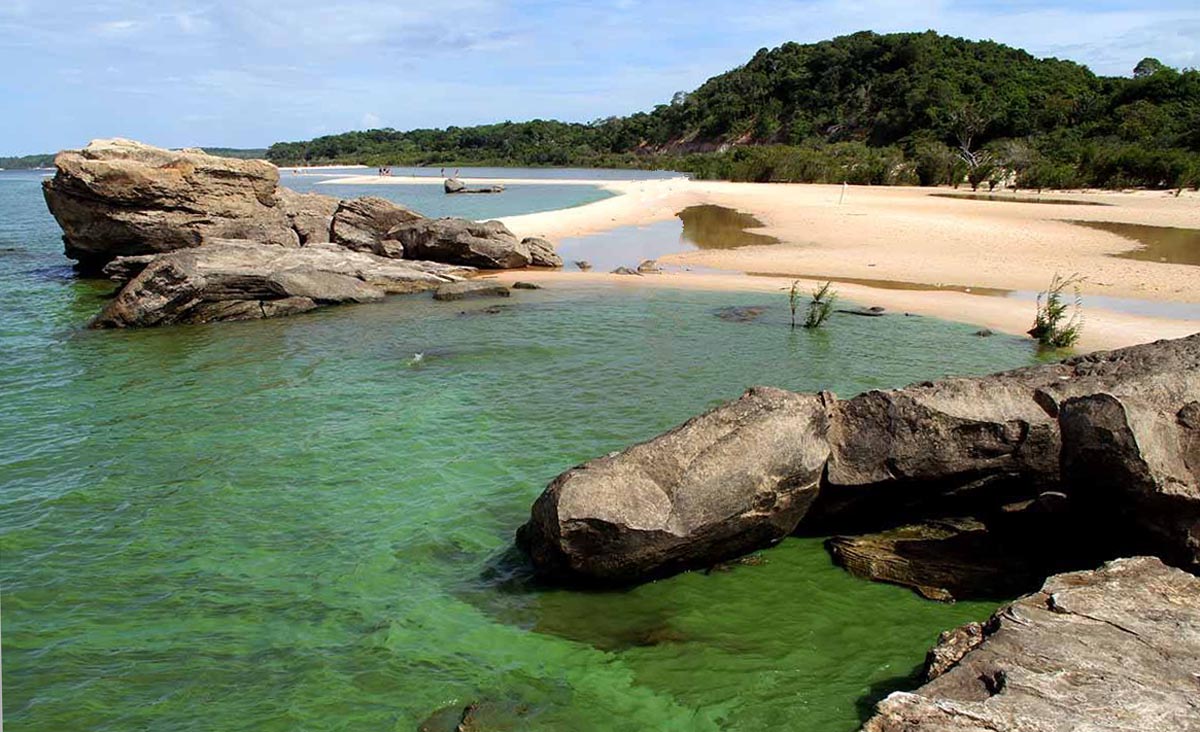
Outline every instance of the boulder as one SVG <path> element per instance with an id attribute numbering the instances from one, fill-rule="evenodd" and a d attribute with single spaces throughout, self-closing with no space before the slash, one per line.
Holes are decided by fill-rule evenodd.
<path id="1" fill-rule="evenodd" d="M 542 237 L 526 237 L 520 243 L 529 250 L 532 267 L 533 266 L 559 268 L 563 266 L 563 260 L 556 252 L 552 243 Z"/>
<path id="2" fill-rule="evenodd" d="M 819 435 L 784 430 L 766 439 L 757 419 L 724 419 L 747 410 L 748 395 L 654 440 L 563 473 L 540 496 L 518 538 L 540 569 L 603 581 L 634 581 L 717 561 L 773 543 L 786 522 L 810 534 L 867 533 L 953 516 L 1000 516 L 1030 502 L 1070 503 L 1070 522 L 1016 534 L 1025 556 L 1063 554 L 1065 562 L 1149 551 L 1193 564 L 1199 529 L 1195 475 L 1200 409 L 1200 334 L 1196 335 L 976 378 L 951 378 L 888 391 L 872 391 L 842 402 L 830 394 L 804 395 L 755 388 L 750 394 L 771 394 L 772 418 L 789 425 L 812 423 L 813 399 L 823 406 Z M 747 485 L 756 484 L 767 465 L 813 458 L 814 443 L 824 445 L 816 482 L 806 486 L 805 500 L 791 502 L 784 522 L 774 512 L 734 511 L 748 502 Z M 721 425 L 721 444 L 745 446 L 741 453 L 702 448 L 712 422 Z M 730 501 L 725 521 L 706 513 L 695 517 L 679 508 L 720 504 L 718 495 Z M 915 585 L 939 586 L 916 578 L 935 566 L 906 568 Z M 679 467 L 692 465 L 688 450 L 705 455 L 704 470 Z M 649 473 L 647 466 L 674 465 L 673 471 Z M 974 536 L 986 542 L 975 550 L 986 553 L 991 538 Z M 1075 538 L 1091 535 L 1077 548 Z"/>
<path id="3" fill-rule="evenodd" d="M 497 221 L 477 222 L 455 218 L 416 220 L 396 226 L 387 233 L 388 238 L 396 239 L 403 245 L 406 257 L 466 265 L 487 269 L 508 269 L 525 267 L 532 263 L 533 259 L 530 249 L 516 238 L 503 224 Z"/>
<path id="4" fill-rule="evenodd" d="M 630 275 L 641 276 L 642 273 L 634 269 L 624 266 L 620 266 L 612 270 L 611 269 L 611 274 L 624 275 Z"/>
<path id="5" fill-rule="evenodd" d="M 65 254 L 87 269 L 98 269 L 117 256 L 150 254 L 197 246 L 219 237 L 248 239 L 281 246 L 299 246 L 300 240 L 278 196 L 279 171 L 266 161 L 242 160 L 208 155 L 198 151 L 172 151 L 122 139 L 94 140 L 85 149 L 62 151 L 55 158 L 56 175 L 43 183 L 43 191 L 48 207 L 64 231 Z"/>
<path id="6" fill-rule="evenodd" d="M 292 228 L 297 233 L 301 246 L 330 242 L 333 217 L 339 208 L 340 202 L 337 198 L 314 193 L 299 193 L 280 186 L 278 190 L 278 198 Z"/>
<path id="7" fill-rule="evenodd" d="M 988 622 L 947 634 L 929 657 L 925 684 L 914 692 L 895 692 L 880 702 L 862 732 L 1058 732 L 1064 730 L 1193 730 L 1200 728 L 1200 701 L 1195 670 L 1200 667 L 1200 579 L 1148 556 L 1112 561 L 1095 570 L 1056 575 L 1047 579 L 1041 590 L 1000 609 Z"/>
<path id="8" fill-rule="evenodd" d="M 644 260 L 637 266 L 636 271 L 640 274 L 661 274 L 663 270 L 657 264 L 656 260 L 650 259 L 648 260 Z"/>
<path id="9" fill-rule="evenodd" d="M 589 261 L 583 260 L 579 260 L 574 262 L 575 266 L 581 271 L 589 271 L 592 269 L 592 265 Z"/>
<path id="10" fill-rule="evenodd" d="M 522 281 L 517 281 L 512 284 L 512 289 L 533 290 L 543 289 L 541 285 L 532 282 Z"/>
<path id="11" fill-rule="evenodd" d="M 392 292 L 401 293 L 432 289 L 470 273 L 469 269 L 423 262 L 398 261 L 355 252 L 330 244 L 314 244 L 297 250 L 238 240 L 215 240 L 203 246 L 155 256 L 141 267 L 92 322 L 92 328 L 121 328 L 264 318 L 298 313 L 324 305 L 375 301 Z"/>
<path id="12" fill-rule="evenodd" d="M 464 191 L 467 187 L 464 182 L 456 178 L 449 178 L 444 180 L 444 192 L 448 194 L 458 193 Z"/>
<path id="13" fill-rule="evenodd" d="M 509 297 L 511 293 L 509 289 L 500 283 L 481 280 L 465 280 L 467 281 L 454 282 L 441 285 L 434 291 L 433 298 L 440 301 L 450 301 L 483 297 Z"/>
<path id="14" fill-rule="evenodd" d="M 398 259 L 406 257 L 406 249 L 389 232 L 399 226 L 425 220 L 423 216 L 403 206 L 379 197 L 361 197 L 353 199 L 341 201 L 332 217 L 331 240 L 335 243 L 356 251 L 367 252 L 380 256 Z M 410 258 L 418 259 L 425 258 L 418 255 L 409 254 Z"/>
<path id="15" fill-rule="evenodd" d="M 762 387 L 650 441 L 576 467 L 556 478 L 533 506 L 531 520 L 518 532 L 518 541 L 541 571 L 564 578 L 584 578 L 609 583 L 622 583 L 715 563 L 773 543 L 790 534 L 814 498 L 829 451 L 827 438 L 830 395 L 803 395 Z"/>

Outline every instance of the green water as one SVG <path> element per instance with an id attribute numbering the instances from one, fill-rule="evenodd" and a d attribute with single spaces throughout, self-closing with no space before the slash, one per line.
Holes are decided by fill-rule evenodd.
<path id="1" fill-rule="evenodd" d="M 989 613 L 995 603 L 934 604 L 903 589 L 856 580 L 831 565 L 818 540 L 790 540 L 764 554 L 765 564 L 682 576 L 623 592 L 587 593 L 536 588 L 510 553 L 512 533 L 547 480 L 577 462 L 645 438 L 756 383 L 849 393 L 953 373 L 977 373 L 1031 362 L 1028 343 L 1007 337 L 975 338 L 971 328 L 922 318 L 834 316 L 825 332 L 789 332 L 785 296 L 639 289 L 519 292 L 497 312 L 414 296 L 277 320 L 124 332 L 82 331 L 106 287 L 71 279 L 32 184 L 0 179 L 0 390 L 0 580 L 3 584 L 3 678 L 6 722 L 11 730 L 412 730 L 441 708 L 430 729 L 452 729 L 463 706 L 478 701 L 493 730 L 854 730 L 876 696 L 907 681 L 940 630 Z M 769 305 L 761 320 L 737 324 L 715 317 L 722 305 Z"/>

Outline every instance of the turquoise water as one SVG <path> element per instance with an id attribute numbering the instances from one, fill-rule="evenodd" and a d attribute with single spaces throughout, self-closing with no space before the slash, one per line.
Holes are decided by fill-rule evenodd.
<path id="1" fill-rule="evenodd" d="M 605 199 L 615 195 L 597 185 L 508 184 L 504 192 L 496 194 L 446 195 L 440 185 L 425 183 L 403 184 L 399 183 L 352 185 L 329 183 L 337 176 L 312 174 L 296 175 L 285 168 L 281 173 L 281 184 L 300 191 L 320 193 L 341 198 L 364 196 L 377 196 L 400 203 L 431 217 L 456 216 L 480 220 L 567 208 Z M 575 177 L 561 174 L 577 172 L 564 169 L 510 169 L 508 174 L 502 169 L 476 169 L 481 172 L 498 174 L 489 177 L 549 178 L 548 173 L 557 173 L 561 177 Z M 438 171 L 425 168 L 411 171 L 425 178 L 438 176 Z M 343 172 L 352 175 L 373 175 L 373 170 L 352 169 Z M 400 169 L 393 169 L 395 178 L 402 178 Z"/>
<path id="2" fill-rule="evenodd" d="M 852 730 L 882 692 L 904 684 L 940 630 L 990 613 L 994 603 L 935 604 L 902 589 L 858 580 L 833 567 L 817 539 L 796 539 L 763 553 L 764 564 L 681 576 L 623 592 L 587 593 L 537 588 L 511 553 L 511 535 L 548 479 L 580 461 L 646 438 L 757 383 L 849 393 L 953 373 L 977 373 L 1029 363 L 1035 356 L 1024 340 L 972 337 L 973 328 L 922 318 L 834 318 L 824 332 L 789 332 L 785 296 L 640 289 L 518 292 L 496 312 L 414 296 L 269 321 L 117 332 L 83 330 L 108 286 L 72 279 L 33 176 L 0 174 L 0 390 L 0 580 L 3 584 L 3 676 L 6 722 L 12 730 L 385 730 L 452 729 L 465 705 L 476 702 L 488 730 Z M 761 321 L 733 324 L 714 316 L 720 306 L 768 304 Z"/>

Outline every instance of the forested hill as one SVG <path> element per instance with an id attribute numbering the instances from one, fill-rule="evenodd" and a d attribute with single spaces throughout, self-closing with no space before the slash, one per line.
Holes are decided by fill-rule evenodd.
<path id="1" fill-rule="evenodd" d="M 969 177 L 976 184 L 1014 178 L 1027 185 L 1167 186 L 1196 185 L 1200 174 L 1200 72 L 1174 70 L 1147 58 L 1128 77 L 1098 77 L 1079 63 L 1038 57 L 994 42 L 970 41 L 931 33 L 882 35 L 862 32 L 815 44 L 788 44 L 759 51 L 747 64 L 711 79 L 690 94 L 682 93 L 651 111 L 582 124 L 540 120 L 441 130 L 369 130 L 271 146 L 267 156 L 278 163 L 352 162 L 374 164 L 615 165 L 681 167 L 702 176 L 760 180 L 827 180 L 872 183 L 942 183 Z"/>

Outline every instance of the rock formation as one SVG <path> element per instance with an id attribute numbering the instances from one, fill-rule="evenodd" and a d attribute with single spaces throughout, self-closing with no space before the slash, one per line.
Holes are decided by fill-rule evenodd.
<path id="1" fill-rule="evenodd" d="M 561 260 L 545 240 L 530 238 L 520 241 L 499 221 L 475 222 L 462 219 L 441 218 L 417 220 L 398 225 L 387 232 L 387 238 L 397 240 L 403 245 L 406 256 L 491 269 L 503 269 L 520 268 L 532 265 L 543 266 L 561 266 Z"/>
<path id="2" fill-rule="evenodd" d="M 249 239 L 275 245 L 299 246 L 299 238 L 278 195 L 279 171 L 268 162 L 217 157 L 197 151 L 170 151 L 127 140 L 95 140 L 82 150 L 61 152 L 55 157 L 56 175 L 42 184 L 48 207 L 63 229 L 67 256 L 90 268 L 98 268 L 116 256 L 165 252 L 200 245 L 211 238 Z"/>
<path id="3" fill-rule="evenodd" d="M 376 299 L 381 292 L 429 289 L 470 272 L 470 267 L 501 268 L 563 265 L 550 243 L 541 238 L 518 239 L 499 222 L 478 223 L 460 219 L 430 220 L 402 206 L 377 197 L 342 200 L 314 193 L 303 194 L 280 187 L 278 171 L 271 163 L 210 156 L 199 150 L 170 151 L 123 139 L 96 140 L 80 151 L 62 151 L 56 158 L 57 174 L 43 185 L 48 207 L 63 228 L 66 253 L 88 271 L 100 271 L 127 286 L 94 322 L 98 326 L 125 327 L 290 314 L 322 304 Z M 211 245 L 219 248 L 189 256 L 156 257 Z M 349 257 L 350 251 L 405 262 L 388 264 L 371 257 Z M 318 279 L 310 273 L 302 284 L 295 273 L 310 270 L 323 273 Z"/>
<path id="4" fill-rule="evenodd" d="M 440 301 L 451 301 L 472 298 L 495 297 L 508 297 L 512 294 L 509 289 L 500 283 L 482 280 L 473 280 L 443 284 L 434 291 L 433 298 Z"/>
<path id="5" fill-rule="evenodd" d="M 1041 590 L 1002 608 L 985 624 L 972 624 L 944 635 L 927 660 L 926 684 L 914 692 L 895 692 L 879 703 L 876 714 L 863 726 L 863 732 L 1056 732 L 1064 730 L 1200 730 L 1200 695 L 1196 669 L 1200 668 L 1200 579 L 1150 557 L 1114 560 L 1096 570 L 1057 575 L 1047 579 Z"/>
<path id="6" fill-rule="evenodd" d="M 117 259 L 107 269 L 118 278 L 131 278 L 91 323 L 94 328 L 121 328 L 264 318 L 303 312 L 323 305 L 378 301 L 387 293 L 403 293 L 434 289 L 472 272 L 468 269 L 426 262 L 399 261 L 356 252 L 329 243 L 293 249 L 239 240 L 214 240 L 203 246 L 150 257 L 137 257 L 131 262 Z"/>
<path id="7" fill-rule="evenodd" d="M 555 479 L 536 502 L 517 539 L 543 572 L 584 581 L 633 582 L 691 567 L 706 566 L 769 544 L 798 529 L 813 533 L 865 533 L 932 519 L 999 514 L 1007 507 L 1059 491 L 1069 498 L 1071 511 L 1058 528 L 1101 543 L 1093 549 L 1110 557 L 1132 550 L 1159 554 L 1185 566 L 1200 567 L 1197 537 L 1200 500 L 1197 404 L 1200 399 L 1200 336 L 1192 336 L 978 378 L 954 378 L 840 400 L 829 394 L 800 396 L 761 388 L 648 442 L 572 469 Z"/>

